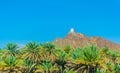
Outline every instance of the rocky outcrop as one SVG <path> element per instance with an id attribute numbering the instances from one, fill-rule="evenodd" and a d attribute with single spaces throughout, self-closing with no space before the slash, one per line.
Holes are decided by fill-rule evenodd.
<path id="1" fill-rule="evenodd" d="M 117 44 L 103 38 L 97 37 L 89 37 L 84 35 L 80 33 L 76 33 L 75 34 L 74 29 L 71 29 L 69 33 L 66 35 L 68 36 L 66 36 L 62 39 L 63 38 L 58 38 L 53 41 L 53 43 L 54 43 L 60 47 L 66 47 L 64 46 L 69 45 L 73 47 L 74 48 L 83 47 L 89 45 L 95 45 L 99 47 L 100 48 L 104 47 L 105 46 L 113 50 L 119 50 L 120 52 L 120 45 Z"/>

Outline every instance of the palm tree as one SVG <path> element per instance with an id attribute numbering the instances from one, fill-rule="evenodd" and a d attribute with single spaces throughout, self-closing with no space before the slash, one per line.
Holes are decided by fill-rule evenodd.
<path id="1" fill-rule="evenodd" d="M 48 43 L 42 43 L 41 46 L 44 50 L 48 52 L 49 54 L 50 55 L 55 48 L 55 45 L 52 43 L 46 42 Z"/>
<path id="2" fill-rule="evenodd" d="M 72 70 L 78 73 L 82 73 L 86 71 L 85 70 L 87 66 L 84 61 L 83 56 L 83 50 L 79 48 L 77 48 L 75 49 L 70 51 L 69 55 L 70 59 L 70 61 L 66 66 L 70 69 L 68 70 Z"/>
<path id="3" fill-rule="evenodd" d="M 69 53 L 73 48 L 70 46 L 68 45 L 64 47 L 63 50 L 67 53 Z"/>
<path id="4" fill-rule="evenodd" d="M 100 55 L 103 56 L 101 58 L 105 60 L 107 62 L 109 62 L 109 58 L 110 58 L 109 54 L 108 54 L 110 50 L 109 48 L 105 46 L 105 47 L 102 48 L 98 51 L 100 51 Z"/>
<path id="5" fill-rule="evenodd" d="M 6 63 L 5 64 L 1 66 L 7 66 L 11 68 L 7 69 L 10 71 L 8 72 L 11 72 L 15 69 L 12 69 L 16 66 L 17 62 L 16 64 L 16 59 L 19 53 L 18 54 L 18 50 L 19 52 L 17 44 L 13 43 L 8 43 L 2 51 L 4 53 L 2 57 L 2 63 Z"/>
<path id="6" fill-rule="evenodd" d="M 8 43 L 5 48 L 6 52 L 4 56 L 4 57 L 8 55 L 13 56 L 15 56 L 16 57 L 18 53 L 18 48 L 17 44 L 13 43 Z"/>
<path id="7" fill-rule="evenodd" d="M 25 49 L 24 48 L 25 53 L 23 57 L 24 57 L 24 65 L 27 66 L 28 70 L 28 72 L 32 73 L 32 72 L 35 68 L 38 64 L 39 65 L 41 59 L 40 48 L 39 44 L 34 42 L 30 42 L 26 44 Z"/>
<path id="8" fill-rule="evenodd" d="M 8 71 L 9 73 L 14 72 L 14 68 L 17 64 L 16 58 L 13 56 L 7 56 L 4 60 L 5 66 L 9 67 Z"/>
<path id="9" fill-rule="evenodd" d="M 55 46 L 53 43 L 43 43 L 40 45 L 42 49 L 41 51 L 42 53 L 42 60 L 48 60 L 52 62 L 53 62 L 55 58 L 54 54 Z"/>
<path id="10" fill-rule="evenodd" d="M 70 54 L 70 56 L 73 60 L 82 59 L 83 57 L 83 50 L 81 48 L 77 48 L 75 49 L 70 51 L 69 56 Z"/>
<path id="11" fill-rule="evenodd" d="M 120 73 L 120 52 L 115 50 L 110 50 L 109 48 L 105 47 L 104 47 L 101 49 L 93 45 L 84 47 L 85 48 L 78 48 L 74 49 L 69 46 L 65 46 L 64 48 L 58 48 L 52 43 L 45 43 L 39 44 L 35 42 L 30 42 L 26 44 L 26 46 L 21 49 L 18 48 L 17 44 L 13 43 L 9 43 L 6 45 L 4 49 L 0 49 L 0 73 L 6 72 L 7 73 L 13 73 L 11 72 L 22 73 L 20 72 L 25 73 Z"/>
<path id="12" fill-rule="evenodd" d="M 99 68 L 102 63 L 101 56 L 99 51 L 97 47 L 92 45 L 93 46 L 88 46 L 84 48 L 83 52 L 84 58 L 84 62 L 85 60 L 88 66 L 87 65 L 87 69 L 88 73 L 94 73 L 98 70 L 96 69 Z"/>
<path id="13" fill-rule="evenodd" d="M 111 59 L 111 62 L 112 60 L 114 64 L 118 63 L 115 61 L 120 57 L 120 53 L 119 52 L 115 50 L 113 51 L 114 50 L 109 50 L 108 54 Z"/>
<path id="14" fill-rule="evenodd" d="M 50 69 L 53 67 L 52 63 L 50 61 L 44 60 L 42 62 L 41 60 L 40 66 L 44 71 L 44 73 L 51 73 Z"/>
<path id="15" fill-rule="evenodd" d="M 65 69 L 65 66 L 67 62 L 66 63 L 67 55 L 68 54 L 64 53 L 66 52 L 60 49 L 56 49 L 54 54 L 56 57 L 55 62 L 58 66 L 59 70 L 60 73 L 63 73 Z"/>

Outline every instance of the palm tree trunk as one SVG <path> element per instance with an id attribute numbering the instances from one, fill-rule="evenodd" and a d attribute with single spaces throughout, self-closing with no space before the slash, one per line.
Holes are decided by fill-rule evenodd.
<path id="1" fill-rule="evenodd" d="M 46 73 L 46 70 L 44 70 L 44 73 Z"/>
<path id="2" fill-rule="evenodd" d="M 48 70 L 48 73 L 50 73 L 50 70 Z"/>

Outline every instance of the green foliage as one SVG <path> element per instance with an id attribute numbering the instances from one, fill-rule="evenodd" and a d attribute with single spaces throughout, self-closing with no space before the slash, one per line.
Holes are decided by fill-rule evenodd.
<path id="1" fill-rule="evenodd" d="M 67 55 L 66 52 L 61 49 L 56 49 L 54 55 L 55 53 L 55 55 L 57 59 L 62 60 L 66 59 Z"/>
<path id="2" fill-rule="evenodd" d="M 67 53 L 69 53 L 73 48 L 70 46 L 68 45 L 64 47 L 63 50 Z"/>
<path id="3" fill-rule="evenodd" d="M 69 54 L 71 58 L 75 60 L 76 59 L 83 59 L 83 50 L 79 48 L 75 48 L 77 49 L 71 50 Z"/>
<path id="4" fill-rule="evenodd" d="M 32 66 L 33 62 L 32 64 L 31 61 L 27 59 L 26 58 L 23 62 L 23 65 L 28 67 Z"/>
<path id="5" fill-rule="evenodd" d="M 16 58 L 13 56 L 7 56 L 4 61 L 7 66 L 16 66 Z"/>
<path id="6" fill-rule="evenodd" d="M 115 64 L 117 65 L 114 65 L 114 70 L 115 72 L 113 73 L 120 73 L 120 65 L 119 64 Z"/>
<path id="7" fill-rule="evenodd" d="M 4 48 L 8 51 L 11 52 L 15 52 L 18 47 L 16 44 L 12 43 L 8 43 L 6 47 Z"/>
<path id="8" fill-rule="evenodd" d="M 30 42 L 26 44 L 27 51 L 31 52 L 32 51 L 34 50 L 35 51 L 39 50 L 39 44 L 35 42 Z"/>
<path id="9" fill-rule="evenodd" d="M 103 69 L 100 69 L 98 67 L 96 73 L 105 73 L 107 72 Z"/>
<path id="10" fill-rule="evenodd" d="M 13 72 L 18 71 L 25 73 L 34 73 L 38 71 L 38 73 L 42 71 L 42 73 L 43 73 L 44 70 L 44 73 L 120 73 L 120 52 L 118 51 L 108 49 L 110 48 L 104 47 L 101 49 L 93 45 L 84 47 L 85 48 L 75 48 L 77 49 L 72 48 L 69 46 L 67 46 L 63 48 L 56 48 L 56 46 L 52 43 L 44 43 L 40 44 L 35 42 L 29 42 L 21 49 L 16 45 L 18 44 L 12 43 L 8 43 L 5 48 L 6 49 L 0 49 L 0 72 L 3 72 L 9 70 L 9 72 Z M 15 73 L 20 73 L 18 72 L 17 72 Z M 7 71 L 6 73 L 8 73 Z"/>
<path id="11" fill-rule="evenodd" d="M 114 58 L 119 57 L 120 57 L 120 55 L 119 51 L 114 50 L 110 50 L 109 52 L 108 50 L 108 55 L 112 57 L 116 57 Z"/>
<path id="12" fill-rule="evenodd" d="M 40 47 L 38 43 L 32 42 L 30 42 L 26 44 L 26 48 L 24 56 L 25 63 L 26 62 L 30 64 L 37 63 L 38 64 L 40 60 L 40 56 L 41 58 L 40 53 Z"/>
<path id="13" fill-rule="evenodd" d="M 52 43 L 47 42 L 47 43 L 40 44 L 41 46 L 42 47 L 48 51 L 54 49 L 55 49 L 55 45 Z"/>
<path id="14" fill-rule="evenodd" d="M 93 46 L 88 46 L 84 48 L 83 52 L 84 56 L 84 59 L 85 61 L 94 62 L 100 59 L 100 54 L 98 48 L 92 45 Z"/>
<path id="15" fill-rule="evenodd" d="M 6 52 L 5 57 L 7 55 L 16 56 L 17 53 L 18 55 L 18 49 L 17 51 L 18 47 L 17 44 L 13 43 L 8 43 L 5 48 L 6 50 Z"/>
<path id="16" fill-rule="evenodd" d="M 41 60 L 40 67 L 44 70 L 50 70 L 50 69 L 52 66 L 51 62 L 46 60 L 42 61 Z"/>

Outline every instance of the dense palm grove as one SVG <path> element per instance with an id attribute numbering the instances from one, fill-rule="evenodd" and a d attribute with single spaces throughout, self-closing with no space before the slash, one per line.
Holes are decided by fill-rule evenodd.
<path id="1" fill-rule="evenodd" d="M 41 44 L 34 42 L 30 42 L 26 44 L 25 47 L 21 48 L 18 47 L 17 44 L 13 43 L 8 43 L 4 48 L 0 50 L 0 73 L 120 73 L 120 52 L 113 50 L 111 50 L 108 48 L 107 47 L 99 48 L 93 45 L 87 46 L 86 46 L 83 48 L 72 48 L 71 46 L 67 46 L 63 48 L 60 48 L 56 46 L 52 43 L 41 43 Z"/>

